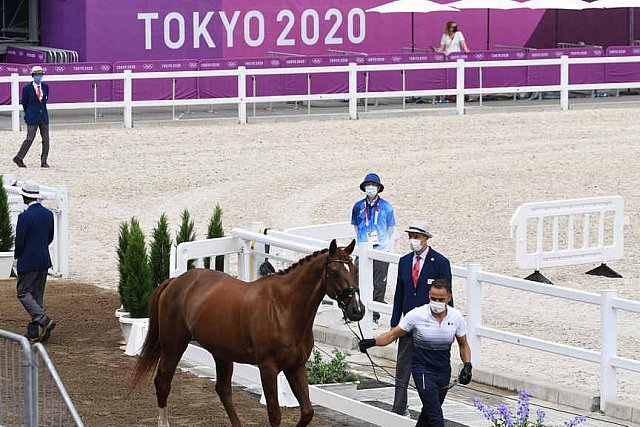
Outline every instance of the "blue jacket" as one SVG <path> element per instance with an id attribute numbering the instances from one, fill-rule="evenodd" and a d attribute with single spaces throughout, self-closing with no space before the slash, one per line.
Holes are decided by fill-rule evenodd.
<path id="1" fill-rule="evenodd" d="M 17 261 L 17 270 L 18 274 L 36 271 L 48 270 L 52 265 L 49 250 L 49 246 L 53 240 L 54 234 L 54 220 L 52 212 L 39 203 L 35 203 L 29 207 L 19 215 L 16 230 L 14 257 Z"/>
<path id="2" fill-rule="evenodd" d="M 448 259 L 430 247 L 419 276 L 417 285 L 414 289 L 412 278 L 412 273 L 413 261 L 415 256 L 413 252 L 407 254 L 401 257 L 399 262 L 396 289 L 394 299 L 394 304 L 392 316 L 390 322 L 391 327 L 398 326 L 401 316 L 406 314 L 413 309 L 429 303 L 429 289 L 431 281 L 437 279 L 444 279 L 452 284 L 452 277 L 450 263 Z M 453 307 L 453 299 L 448 304 Z"/>
<path id="3" fill-rule="evenodd" d="M 25 112 L 24 118 L 26 123 L 30 125 L 38 125 L 42 120 L 45 124 L 49 124 L 49 120 L 47 108 L 47 103 L 49 95 L 49 88 L 47 84 L 41 82 L 42 96 L 42 101 L 38 100 L 35 88 L 33 86 L 33 82 L 23 87 L 22 94 L 22 105 Z"/>

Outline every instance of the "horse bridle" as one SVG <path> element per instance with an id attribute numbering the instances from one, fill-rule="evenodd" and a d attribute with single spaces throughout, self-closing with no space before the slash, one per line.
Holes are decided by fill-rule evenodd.
<path id="1" fill-rule="evenodd" d="M 346 301 L 351 298 L 355 295 L 359 299 L 359 289 L 355 286 L 351 285 L 338 292 L 334 290 L 334 296 L 331 296 L 327 289 L 327 295 L 331 298 L 337 301 L 339 307 L 344 311 L 347 307 Z M 331 263 L 349 264 L 350 262 L 346 260 L 334 259 L 333 260 L 327 259 L 324 264 L 325 269 L 325 273 L 323 277 L 323 283 L 326 290 L 326 284 L 328 271 L 326 270 L 326 266 Z"/>

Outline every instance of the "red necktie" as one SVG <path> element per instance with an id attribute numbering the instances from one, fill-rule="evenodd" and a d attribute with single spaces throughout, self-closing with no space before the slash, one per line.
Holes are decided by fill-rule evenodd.
<path id="1" fill-rule="evenodd" d="M 37 88 L 37 96 L 39 101 L 41 101 L 41 96 L 40 85 L 38 85 Z"/>
<path id="2" fill-rule="evenodd" d="M 414 287 L 414 288 L 417 287 L 419 275 L 420 273 L 420 256 L 416 256 L 412 272 L 412 279 Z"/>

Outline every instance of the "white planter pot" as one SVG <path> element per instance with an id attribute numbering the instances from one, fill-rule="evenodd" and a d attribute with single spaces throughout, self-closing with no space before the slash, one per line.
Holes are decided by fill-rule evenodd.
<path id="1" fill-rule="evenodd" d="M 340 395 L 351 399 L 355 399 L 356 395 L 357 387 L 360 382 L 347 382 L 345 383 L 317 384 L 317 387 Z"/>
<path id="2" fill-rule="evenodd" d="M 123 307 L 122 306 L 116 310 L 115 313 L 115 317 L 118 318 L 119 318 L 124 315 L 129 315 L 129 313 L 125 311 Z"/>
<path id="3" fill-rule="evenodd" d="M 137 355 L 142 348 L 148 327 L 149 318 L 131 318 L 129 314 L 119 316 L 119 320 L 123 333 L 123 337 L 127 343 L 125 353 L 129 355 Z"/>
<path id="4" fill-rule="evenodd" d="M 8 278 L 10 277 L 13 264 L 14 260 L 14 253 L 11 251 L 7 252 L 0 252 L 0 278 Z"/>

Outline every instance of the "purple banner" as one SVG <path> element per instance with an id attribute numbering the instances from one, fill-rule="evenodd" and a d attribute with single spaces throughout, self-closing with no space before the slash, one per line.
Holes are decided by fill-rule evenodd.
<path id="1" fill-rule="evenodd" d="M 527 81 L 527 67 L 523 66 L 519 67 L 481 68 L 473 68 L 465 70 L 465 87 L 472 88 L 481 88 L 524 86 Z M 496 61 L 525 59 L 525 54 L 523 50 L 513 50 L 511 51 L 497 51 L 473 52 L 466 54 L 459 52 L 451 53 L 446 60 L 454 62 L 460 59 L 471 62 Z M 449 69 L 447 72 L 447 84 L 448 88 L 455 88 L 457 80 L 457 73 L 455 69 Z"/>
<path id="2" fill-rule="evenodd" d="M 446 85 L 446 74 L 445 70 L 410 70 L 405 72 L 405 88 L 408 90 L 424 90 L 444 88 Z M 361 62 L 368 65 L 433 62 L 442 62 L 446 57 L 440 53 L 413 53 L 411 54 L 400 54 L 372 55 L 368 56 Z M 402 90 L 403 86 L 402 81 L 403 72 L 399 70 L 397 71 L 373 71 L 368 73 L 368 91 L 373 92 Z"/>
<path id="3" fill-rule="evenodd" d="M 28 74 L 30 70 L 30 67 L 24 65 L 16 64 L 0 63 L 0 76 L 8 76 L 15 73 L 23 75 Z M 9 105 L 11 102 L 11 87 L 10 83 L 2 83 L 0 86 L 0 105 Z"/>
<path id="4" fill-rule="evenodd" d="M 246 84 L 247 96 L 253 96 L 255 87 L 255 93 L 259 96 L 264 96 L 281 95 L 283 88 L 283 76 L 253 76 L 250 72 L 251 69 L 278 68 L 283 64 L 281 58 L 244 58 L 240 59 L 225 59 L 200 61 L 200 70 L 234 70 L 241 66 L 247 67 L 247 80 Z M 198 78 L 199 98 L 215 98 L 236 97 L 238 94 L 238 79 L 233 76 L 222 76 L 218 77 Z"/>
<path id="5" fill-rule="evenodd" d="M 601 83 L 605 81 L 605 64 L 581 64 L 569 66 L 569 84 L 580 84 Z M 565 55 L 571 58 L 588 57 L 601 57 L 604 53 L 603 49 L 597 48 L 579 48 L 575 49 L 549 49 L 529 51 L 527 55 L 527 59 L 546 59 L 559 58 Z M 528 84 L 533 86 L 542 85 L 556 85 L 560 84 L 560 65 L 552 65 L 548 66 L 529 66 Z"/>
<path id="6" fill-rule="evenodd" d="M 143 61 L 117 62 L 113 64 L 113 72 L 120 73 L 130 69 L 133 72 L 161 72 L 184 71 L 196 71 L 199 67 L 199 62 L 192 60 L 183 60 L 179 61 Z M 173 98 L 173 79 L 169 78 L 165 79 L 160 78 L 156 79 L 134 80 L 132 86 L 132 100 L 169 100 Z M 190 99 L 197 98 L 198 91 L 197 78 L 177 78 L 175 81 L 175 99 Z M 124 96 L 123 89 L 123 82 L 120 80 L 113 82 L 113 94 L 114 100 L 122 101 Z"/>
<path id="7" fill-rule="evenodd" d="M 640 81 L 640 63 L 613 63 L 605 65 L 606 83 L 636 82 Z M 606 51 L 606 56 L 640 56 L 640 46 L 614 46 L 608 48 Z"/>
<path id="8" fill-rule="evenodd" d="M 56 81 L 47 81 L 47 76 L 57 75 L 92 74 L 109 73 L 113 72 L 111 64 L 105 63 L 60 63 L 56 64 L 46 63 L 36 65 L 41 65 L 45 73 L 44 81 L 50 86 L 50 99 L 52 103 L 94 102 L 95 99 L 99 102 L 110 102 L 113 98 L 113 81 L 107 80 L 89 81 L 91 80 L 66 82 Z M 28 66 L 22 74 L 29 75 L 31 65 Z"/>
<path id="9" fill-rule="evenodd" d="M 45 53 L 39 50 L 31 49 L 23 47 L 19 47 L 9 46 L 6 51 L 6 61 L 10 63 L 22 63 L 26 64 L 37 63 L 41 63 L 46 62 L 46 57 Z"/>

